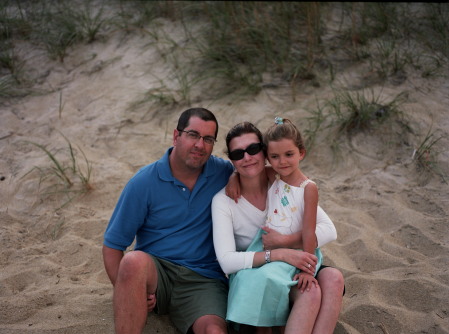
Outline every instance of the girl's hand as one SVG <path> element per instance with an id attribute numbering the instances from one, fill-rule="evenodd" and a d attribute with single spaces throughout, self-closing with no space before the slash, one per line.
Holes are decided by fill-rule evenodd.
<path id="1" fill-rule="evenodd" d="M 147 297 L 147 304 L 148 312 L 152 312 L 156 305 L 156 295 L 154 294 L 148 294 Z"/>
<path id="2" fill-rule="evenodd" d="M 302 272 L 298 274 L 296 274 L 293 278 L 293 280 L 298 280 L 298 282 L 297 286 L 301 293 L 304 293 L 305 290 L 309 291 L 313 287 L 317 288 L 319 286 L 318 282 L 313 275 Z"/>
<path id="3" fill-rule="evenodd" d="M 238 175 L 237 173 L 233 173 L 229 178 L 228 182 L 225 189 L 225 194 L 229 197 L 235 201 L 235 203 L 238 203 L 238 199 L 240 198 L 241 194 L 240 180 Z"/>
<path id="4" fill-rule="evenodd" d="M 302 230 L 294 233 L 286 235 L 282 234 L 271 228 L 263 225 L 262 229 L 267 233 L 262 235 L 262 240 L 264 248 L 267 249 L 274 250 L 272 249 L 282 248 L 303 249 L 302 236 Z"/>
<path id="5" fill-rule="evenodd" d="M 264 227 L 260 227 L 267 233 L 262 234 L 262 239 L 263 245 L 265 250 L 271 250 L 284 247 L 284 235 L 271 228 L 267 226 L 262 226 Z"/>

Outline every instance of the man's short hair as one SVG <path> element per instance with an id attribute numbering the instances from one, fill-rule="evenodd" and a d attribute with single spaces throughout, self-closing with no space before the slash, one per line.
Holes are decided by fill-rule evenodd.
<path id="1" fill-rule="evenodd" d="M 197 117 L 204 121 L 211 121 L 215 122 L 216 126 L 215 138 L 217 137 L 218 131 L 218 123 L 216 118 L 212 112 L 204 108 L 192 108 L 185 110 L 180 116 L 178 122 L 177 129 L 178 131 L 182 131 L 189 125 L 189 121 L 191 117 Z"/>

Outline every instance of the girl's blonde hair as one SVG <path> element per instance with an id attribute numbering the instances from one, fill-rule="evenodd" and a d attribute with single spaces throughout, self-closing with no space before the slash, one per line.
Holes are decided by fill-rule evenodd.
<path id="1" fill-rule="evenodd" d="M 300 132 L 292 122 L 288 119 L 283 119 L 276 116 L 275 123 L 263 134 L 264 143 L 267 148 L 270 141 L 279 141 L 283 139 L 291 139 L 299 149 L 301 151 L 305 151 L 305 147 L 303 139 Z"/>

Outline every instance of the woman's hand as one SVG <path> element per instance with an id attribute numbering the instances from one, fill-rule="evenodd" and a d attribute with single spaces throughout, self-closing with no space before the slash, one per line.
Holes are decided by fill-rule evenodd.
<path id="1" fill-rule="evenodd" d="M 316 268 L 317 261 L 318 261 L 317 257 L 313 254 L 299 250 L 289 249 L 278 249 L 271 252 L 272 256 L 275 255 L 275 260 L 283 261 L 288 263 L 302 271 L 302 272 L 307 273 L 313 276 L 315 272 Z M 279 259 L 277 257 L 278 252 L 280 256 Z"/>
<path id="2" fill-rule="evenodd" d="M 147 297 L 147 304 L 148 312 L 152 312 L 156 305 L 156 295 L 154 294 L 148 294 Z"/>
<path id="3" fill-rule="evenodd" d="M 298 274 L 296 274 L 293 278 L 293 280 L 298 280 L 298 282 L 297 286 L 301 293 L 304 293 L 305 290 L 309 291 L 313 287 L 318 287 L 318 282 L 313 275 L 302 272 Z"/>

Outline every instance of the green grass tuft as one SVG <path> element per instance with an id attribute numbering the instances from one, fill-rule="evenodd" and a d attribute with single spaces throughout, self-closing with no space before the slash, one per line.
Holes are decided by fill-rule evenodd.
<path id="1" fill-rule="evenodd" d="M 437 136 L 430 128 L 427 133 L 414 151 L 412 157 L 412 158 L 416 163 L 419 171 L 437 175 L 441 178 L 444 183 L 447 183 L 446 177 L 442 171 L 439 165 L 438 157 L 438 153 L 436 149 L 437 143 L 445 137 L 443 136 Z"/>
<path id="2" fill-rule="evenodd" d="M 64 202 L 58 209 L 62 208 L 78 197 L 92 190 L 93 186 L 91 182 L 92 170 L 92 164 L 88 159 L 80 147 L 74 148 L 70 141 L 61 133 L 67 144 L 66 150 L 50 150 L 47 146 L 33 142 L 28 141 L 26 142 L 40 149 L 50 160 L 50 166 L 41 167 L 35 166 L 32 170 L 25 174 L 26 176 L 34 171 L 38 171 L 39 175 L 39 187 L 44 186 L 41 193 L 44 197 L 55 196 L 65 198 Z M 65 158 L 59 158 L 59 153 L 66 151 Z M 80 160 L 83 161 L 84 167 L 80 167 Z"/>

